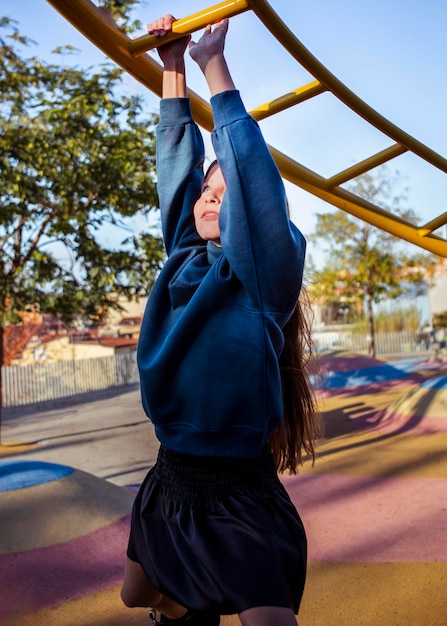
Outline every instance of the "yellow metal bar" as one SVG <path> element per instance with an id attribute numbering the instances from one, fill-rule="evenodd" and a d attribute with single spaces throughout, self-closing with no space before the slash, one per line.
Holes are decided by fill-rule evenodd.
<path id="1" fill-rule="evenodd" d="M 425 237 L 428 234 L 447 224 L 447 211 L 433 220 L 429 222 L 419 229 L 420 234 Z"/>
<path id="2" fill-rule="evenodd" d="M 128 52 L 128 44 L 129 38 L 122 33 L 116 26 L 109 12 L 98 7 L 88 0 L 47 0 L 51 5 L 62 14 L 64 18 L 68 21 L 95 45 L 114 61 L 138 80 L 153 90 L 157 94 L 161 93 L 161 67 L 148 56 L 134 60 Z"/>
<path id="3" fill-rule="evenodd" d="M 327 91 L 326 87 L 317 81 L 314 81 L 292 92 L 286 94 L 251 110 L 250 115 L 259 121 L 318 95 Z"/>
<path id="4" fill-rule="evenodd" d="M 129 52 L 128 46 L 130 39 L 118 29 L 109 12 L 99 8 L 89 0 L 46 0 L 66 19 L 88 39 L 109 57 L 138 81 L 161 98 L 162 70 L 160 65 L 148 55 L 142 55 L 134 58 Z M 193 91 L 189 89 L 188 93 L 191 99 L 191 105 L 194 116 L 198 124 L 210 131 L 213 126 L 213 120 L 209 104 Z"/>
<path id="5" fill-rule="evenodd" d="M 340 100 L 360 116 L 394 140 L 433 165 L 447 173 L 447 160 L 399 128 L 377 112 L 363 101 L 350 90 L 330 72 L 306 49 L 265 0 L 250 0 L 251 8 L 271 33 L 295 59 Z"/>
<path id="6" fill-rule="evenodd" d="M 246 11 L 250 8 L 247 0 L 228 0 L 190 16 L 178 20 L 173 24 L 172 33 L 163 38 L 163 43 L 167 43 L 186 35 L 204 28 L 209 24 L 215 23 L 226 17 L 231 17 Z M 160 45 L 160 39 L 151 35 L 146 34 L 130 41 L 128 45 L 131 56 L 137 56 Z"/>
<path id="7" fill-rule="evenodd" d="M 397 216 L 390 213 L 385 210 L 350 192 L 341 188 L 329 191 L 326 186 L 326 179 L 270 146 L 270 150 L 284 178 L 308 192 L 364 221 L 385 231 L 440 256 L 447 257 L 447 241 L 433 235 L 422 237 L 417 227 Z"/>
<path id="8" fill-rule="evenodd" d="M 395 143 L 394 145 L 364 160 L 328 179 L 326 182 L 328 189 L 336 187 L 354 178 L 363 174 L 368 171 L 408 151 L 407 148 Z"/>

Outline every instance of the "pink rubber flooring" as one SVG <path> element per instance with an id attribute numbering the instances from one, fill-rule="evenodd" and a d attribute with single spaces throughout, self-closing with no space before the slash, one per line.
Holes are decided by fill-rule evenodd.
<path id="1" fill-rule="evenodd" d="M 284 477 L 284 483 L 304 522 L 309 542 L 309 561 L 356 562 L 407 562 L 418 561 L 447 562 L 447 488 L 445 479 L 419 478 L 360 477 L 335 475 L 307 475 Z"/>

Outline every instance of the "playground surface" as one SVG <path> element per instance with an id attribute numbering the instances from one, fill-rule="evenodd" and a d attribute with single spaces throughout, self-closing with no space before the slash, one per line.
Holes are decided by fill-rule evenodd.
<path id="1" fill-rule="evenodd" d="M 327 429 L 314 467 L 307 463 L 299 475 L 282 478 L 305 523 L 309 542 L 308 579 L 299 618 L 300 626 L 364 625 L 447 626 L 447 363 L 416 359 L 386 363 L 351 353 L 334 352 L 321 355 L 322 376 L 319 401 Z M 9 411 L 4 420 L 0 450 L 0 620 L 2 626 L 141 626 L 149 624 L 146 610 L 123 608 L 119 593 L 132 502 L 136 488 L 155 459 L 158 446 L 151 427 L 141 409 L 138 390 L 131 389 L 121 393 L 101 394 L 93 401 L 72 403 L 44 412 Z M 239 625 L 237 616 L 223 616 L 222 626 Z"/>

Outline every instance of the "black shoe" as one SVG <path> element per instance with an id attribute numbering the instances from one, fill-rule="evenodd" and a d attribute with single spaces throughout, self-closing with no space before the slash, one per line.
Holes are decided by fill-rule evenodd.
<path id="1" fill-rule="evenodd" d="M 220 622 L 220 615 L 211 613 L 197 612 L 188 610 L 182 618 L 176 619 L 170 619 L 160 613 L 160 618 L 158 622 L 156 616 L 156 611 L 151 610 L 149 616 L 152 621 L 153 626 L 161 626 L 165 625 L 178 626 L 219 626 Z"/>

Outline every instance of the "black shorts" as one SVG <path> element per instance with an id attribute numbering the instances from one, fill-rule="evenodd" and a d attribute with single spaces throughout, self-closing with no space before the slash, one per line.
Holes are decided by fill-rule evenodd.
<path id="1" fill-rule="evenodd" d="M 295 508 L 277 475 L 270 451 L 266 447 L 257 459 L 249 459 L 196 457 L 171 451 L 161 446 L 156 464 L 148 473 L 136 497 L 133 509 L 128 554 L 129 559 L 140 563 L 152 584 L 162 593 L 189 609 L 227 614 L 234 614 L 259 606 L 277 606 L 291 608 L 297 614 L 303 591 L 306 572 L 307 544 L 303 525 Z"/>

